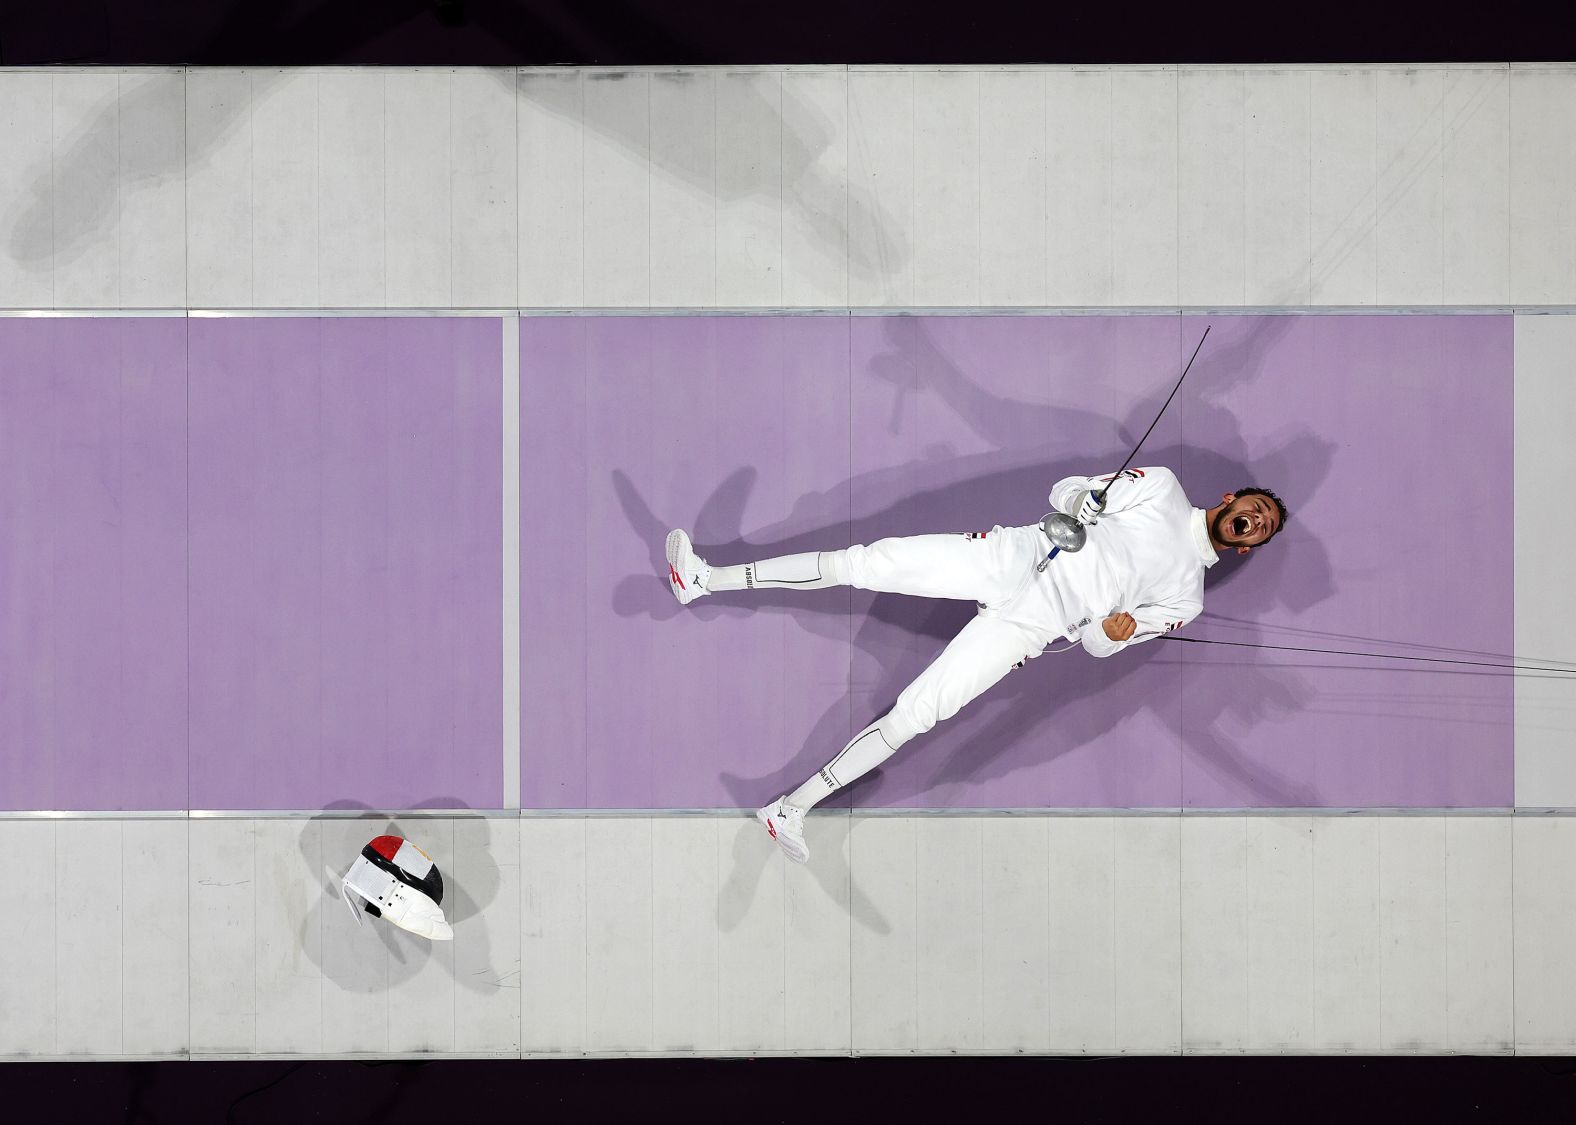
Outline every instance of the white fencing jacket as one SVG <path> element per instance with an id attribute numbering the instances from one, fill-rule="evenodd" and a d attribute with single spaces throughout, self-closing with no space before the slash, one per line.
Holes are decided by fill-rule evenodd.
<path id="1" fill-rule="evenodd" d="M 1087 530 L 1087 543 L 1078 553 L 1059 552 L 1034 585 L 1054 618 L 1064 622 L 1068 638 L 1078 638 L 1092 656 L 1103 657 L 1184 626 L 1202 612 L 1204 572 L 1219 559 L 1207 532 L 1205 510 L 1192 506 L 1173 472 L 1161 466 L 1126 470 L 1120 478 L 1072 476 L 1056 483 L 1050 495 L 1051 506 L 1065 514 L 1076 515 L 1084 492 L 1109 487 L 1104 510 Z M 1118 611 L 1130 614 L 1136 619 L 1136 633 L 1126 642 L 1111 641 L 1104 632 L 1102 621 Z"/>

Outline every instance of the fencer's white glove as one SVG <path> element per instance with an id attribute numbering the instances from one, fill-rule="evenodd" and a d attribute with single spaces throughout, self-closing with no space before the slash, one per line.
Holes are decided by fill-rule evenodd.
<path id="1" fill-rule="evenodd" d="M 1075 518 L 1082 524 L 1089 526 L 1096 524 L 1105 507 L 1104 497 L 1096 490 L 1082 491 L 1073 498 L 1078 502 Z"/>

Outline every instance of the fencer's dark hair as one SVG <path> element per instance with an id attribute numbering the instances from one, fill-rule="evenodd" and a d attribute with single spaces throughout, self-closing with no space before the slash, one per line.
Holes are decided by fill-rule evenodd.
<path id="1" fill-rule="evenodd" d="M 1283 529 L 1288 517 L 1287 507 L 1280 498 L 1270 490 L 1251 486 L 1237 489 L 1234 494 L 1238 497 L 1257 495 L 1266 497 L 1276 505 L 1280 517 L 1275 531 L 1265 542 L 1269 541 Z"/>

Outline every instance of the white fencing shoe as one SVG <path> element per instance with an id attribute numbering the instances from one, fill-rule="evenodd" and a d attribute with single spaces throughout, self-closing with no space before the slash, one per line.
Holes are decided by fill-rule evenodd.
<path id="1" fill-rule="evenodd" d="M 786 804 L 786 797 L 781 797 L 756 812 L 756 818 L 765 828 L 788 858 L 797 863 L 805 863 L 808 859 L 808 849 L 804 834 L 805 810 Z"/>
<path id="2" fill-rule="evenodd" d="M 669 578 L 670 588 L 681 605 L 687 605 L 692 601 L 709 593 L 706 585 L 712 569 L 704 560 L 694 553 L 691 541 L 684 530 L 672 530 L 666 539 L 666 555 L 669 566 Z"/>

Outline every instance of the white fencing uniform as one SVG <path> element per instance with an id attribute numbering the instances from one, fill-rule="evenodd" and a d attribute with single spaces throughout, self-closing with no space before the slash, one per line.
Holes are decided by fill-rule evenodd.
<path id="1" fill-rule="evenodd" d="M 885 760 L 907 741 L 951 716 L 1059 638 L 1079 640 L 1090 654 L 1100 658 L 1184 626 L 1201 612 L 1204 573 L 1219 557 L 1209 539 L 1205 511 L 1192 506 L 1169 468 L 1126 469 L 1119 477 L 1069 477 L 1055 484 L 1049 500 L 1058 511 L 1076 516 L 1086 494 L 1108 487 L 1103 509 L 1088 527 L 1083 549 L 1050 555 L 1051 544 L 1038 524 L 979 532 L 890 538 L 837 551 L 794 555 L 734 566 L 709 568 L 709 591 L 780 587 L 812 590 L 842 584 L 873 591 L 977 602 L 980 612 L 900 695 L 891 711 L 857 734 L 825 767 L 779 803 L 805 810 Z M 1136 633 L 1126 641 L 1111 641 L 1102 629 L 1105 619 L 1123 611 L 1136 619 Z"/>
<path id="2" fill-rule="evenodd" d="M 882 731 L 892 749 L 957 713 L 965 705 L 1060 637 L 1080 639 L 1092 656 L 1103 657 L 1187 624 L 1202 610 L 1203 573 L 1218 557 L 1208 538 L 1203 510 L 1193 507 L 1169 468 L 1128 469 L 1120 479 L 1072 477 L 1056 483 L 1049 500 L 1057 510 L 1075 515 L 1080 493 L 1110 486 L 1104 511 L 1087 531 L 1086 546 L 1077 553 L 1059 552 L 1042 572 L 1036 569 L 1051 547 L 1039 526 L 995 527 L 989 532 L 892 538 L 819 556 L 830 581 L 875 591 L 976 601 L 981 612 L 901 695 Z M 1102 621 L 1117 612 L 1131 613 L 1138 625 L 1133 637 L 1121 643 L 1106 637 Z"/>
<path id="3" fill-rule="evenodd" d="M 1113 485 L 1110 478 L 1068 478 L 1054 485 L 1050 499 L 1055 509 L 1074 515 L 1080 492 L 1110 486 L 1104 511 L 1087 531 L 1086 546 L 1075 554 L 1059 553 L 1044 572 L 1051 581 L 1037 585 L 1033 592 L 1051 618 L 1063 622 L 1067 636 L 1080 638 L 1089 653 L 1100 658 L 1184 626 L 1202 611 L 1204 572 L 1219 559 L 1210 540 L 1204 510 L 1191 505 L 1172 471 L 1163 467 L 1126 470 Z M 1120 611 L 1136 618 L 1135 636 L 1124 642 L 1111 642 L 1100 625 L 1105 618 Z"/>

